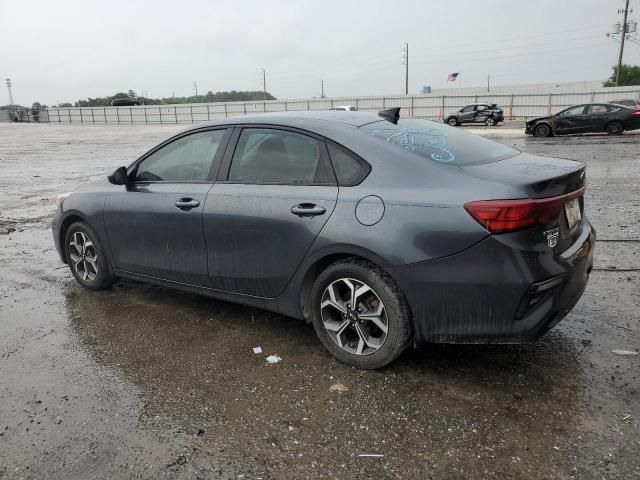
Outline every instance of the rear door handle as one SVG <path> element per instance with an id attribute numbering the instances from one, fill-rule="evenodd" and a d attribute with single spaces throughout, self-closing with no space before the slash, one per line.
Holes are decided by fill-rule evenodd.
<path id="1" fill-rule="evenodd" d="M 290 211 L 295 215 L 302 217 L 309 217 L 316 216 L 324 214 L 327 211 L 324 207 L 309 203 L 301 203 L 301 204 L 293 206 Z"/>
<path id="2" fill-rule="evenodd" d="M 200 206 L 200 202 L 196 200 L 189 198 L 181 198 L 175 202 L 175 206 L 181 209 L 182 210 L 189 210 L 193 208 Z"/>

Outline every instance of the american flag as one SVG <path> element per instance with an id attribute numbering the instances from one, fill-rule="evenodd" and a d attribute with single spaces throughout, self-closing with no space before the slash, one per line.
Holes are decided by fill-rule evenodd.
<path id="1" fill-rule="evenodd" d="M 456 73 L 450 73 L 447 80 L 448 82 L 455 81 L 456 81 L 457 78 L 459 74 L 459 72 L 454 72 Z"/>

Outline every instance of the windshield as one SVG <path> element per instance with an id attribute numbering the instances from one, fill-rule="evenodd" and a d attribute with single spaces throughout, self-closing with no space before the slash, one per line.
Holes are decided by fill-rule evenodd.
<path id="1" fill-rule="evenodd" d="M 427 120 L 408 118 L 399 120 L 397 125 L 384 120 L 362 126 L 361 130 L 371 136 L 405 149 L 425 158 L 442 163 L 458 165 L 467 165 L 487 163 L 515 156 L 520 153 L 519 151 L 455 127 L 453 127 Z"/>

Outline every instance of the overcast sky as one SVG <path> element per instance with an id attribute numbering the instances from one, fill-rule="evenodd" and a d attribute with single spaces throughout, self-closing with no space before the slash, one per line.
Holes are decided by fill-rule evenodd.
<path id="1" fill-rule="evenodd" d="M 266 68 L 267 90 L 280 99 L 320 96 L 320 79 L 324 79 L 327 96 L 392 94 L 404 92 L 402 50 L 405 40 L 410 48 L 409 92 L 418 93 L 422 86 L 445 87 L 448 73 L 462 71 L 463 86 L 483 86 L 489 73 L 494 85 L 607 79 L 617 59 L 618 44 L 604 36 L 619 19 L 617 12 L 624 0 L 383 0 L 286 0 L 184 0 L 178 1 L 0 0 L 0 78 L 12 78 L 15 103 L 30 105 L 33 101 L 49 104 L 107 95 L 132 89 L 152 97 L 184 96 L 193 94 L 193 81 L 197 82 L 199 92 L 229 90 L 261 90 L 261 68 Z M 625 52 L 625 62 L 640 64 L 640 45 L 630 43 Z M 640 0 L 630 0 L 636 17 L 640 16 Z M 0 105 L 8 103 L 6 88 L 1 89 Z"/>

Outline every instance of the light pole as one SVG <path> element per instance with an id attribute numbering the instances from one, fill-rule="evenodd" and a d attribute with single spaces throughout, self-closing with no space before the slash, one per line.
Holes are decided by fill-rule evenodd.
<path id="1" fill-rule="evenodd" d="M 14 105 L 14 101 L 13 99 L 11 87 L 12 87 L 12 82 L 10 78 L 6 78 L 5 81 L 6 81 L 6 85 L 8 89 L 9 98 L 10 102 L 10 105 Z"/>
<path id="2" fill-rule="evenodd" d="M 624 11 L 624 16 L 622 26 L 621 41 L 620 48 L 619 52 L 618 65 L 616 73 L 616 86 L 619 86 L 620 72 L 621 72 L 623 55 L 626 34 L 627 32 L 627 17 L 629 9 L 629 0 L 626 0 L 626 3 Z"/>

